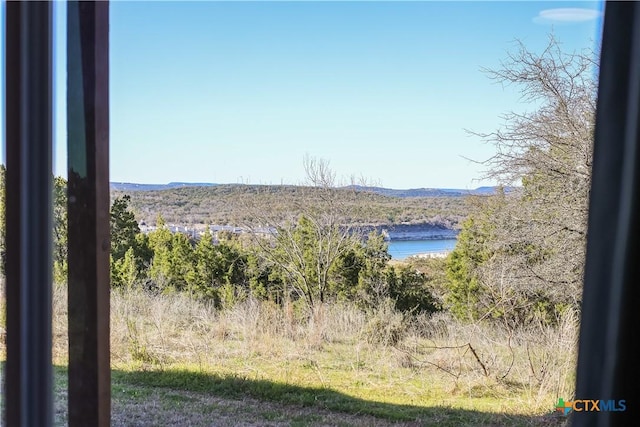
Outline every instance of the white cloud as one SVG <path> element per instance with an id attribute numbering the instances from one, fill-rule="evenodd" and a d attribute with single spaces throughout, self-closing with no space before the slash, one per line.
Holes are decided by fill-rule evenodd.
<path id="1" fill-rule="evenodd" d="M 598 18 L 603 14 L 599 11 L 594 9 L 580 8 L 556 8 L 554 9 L 548 9 L 540 11 L 538 15 L 533 20 L 534 23 L 541 24 L 564 23 L 576 23 L 590 21 Z"/>

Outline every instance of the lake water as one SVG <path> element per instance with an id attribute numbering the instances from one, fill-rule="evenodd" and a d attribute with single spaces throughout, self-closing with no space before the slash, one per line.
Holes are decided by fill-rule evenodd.
<path id="1" fill-rule="evenodd" d="M 401 260 L 413 255 L 424 253 L 435 252 L 449 251 L 453 250 L 457 241 L 456 239 L 430 239 L 428 240 L 393 240 L 388 243 L 388 251 L 393 259 Z"/>

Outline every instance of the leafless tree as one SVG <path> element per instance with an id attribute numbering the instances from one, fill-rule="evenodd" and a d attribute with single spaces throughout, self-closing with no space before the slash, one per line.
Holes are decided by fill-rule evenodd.
<path id="1" fill-rule="evenodd" d="M 483 282 L 505 301 L 517 301 L 523 311 L 530 310 L 531 298 L 523 298 L 523 293 L 534 297 L 544 295 L 556 302 L 577 303 L 581 291 L 586 242 L 589 190 L 590 192 L 597 86 L 598 57 L 593 51 L 564 52 L 560 43 L 551 35 L 548 44 L 540 54 L 532 52 L 520 41 L 498 70 L 485 70 L 492 79 L 504 85 L 516 85 L 532 112 L 511 112 L 505 115 L 503 127 L 491 133 L 474 133 L 495 146 L 497 154 L 482 163 L 487 167 L 485 178 L 494 179 L 506 186 L 516 185 L 518 189 L 510 194 L 497 196 L 499 200 L 492 200 L 491 217 L 485 219 L 492 222 L 492 237 L 488 243 L 492 258 L 483 264 L 480 272 Z"/>
<path id="2" fill-rule="evenodd" d="M 278 213 L 279 218 L 269 218 L 267 213 L 250 206 L 246 208 L 251 214 L 251 223 L 267 224 L 273 228 L 273 234 L 256 233 L 256 227 L 248 223 L 245 225 L 252 230 L 253 241 L 263 262 L 278 269 L 284 276 L 284 281 L 289 290 L 312 309 L 326 301 L 338 261 L 344 254 L 355 246 L 363 234 L 358 225 L 353 224 L 354 210 L 359 207 L 356 191 L 353 187 L 339 185 L 335 174 L 327 160 L 306 155 L 303 162 L 307 182 L 291 188 L 297 193 L 293 203 L 287 205 L 283 221 L 282 211 Z"/>

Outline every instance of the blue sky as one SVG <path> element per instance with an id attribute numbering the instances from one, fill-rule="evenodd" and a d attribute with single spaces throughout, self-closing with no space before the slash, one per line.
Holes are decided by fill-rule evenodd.
<path id="1" fill-rule="evenodd" d="M 391 188 L 441 187 L 470 188 L 493 183 L 480 180 L 483 168 L 465 158 L 483 160 L 493 155 L 493 147 L 466 133 L 465 128 L 486 133 L 500 127 L 503 112 L 532 108 L 520 102 L 515 88 L 503 88 L 489 80 L 480 67 L 495 68 L 519 38 L 533 51 L 543 47 L 551 30 L 569 51 L 597 45 L 602 21 L 596 12 L 556 10 L 565 8 L 600 10 L 602 4 L 591 2 L 230 2 L 111 2 L 111 115 L 110 180 L 161 184 L 173 181 L 231 183 L 296 184 L 304 180 L 303 157 L 307 155 L 328 160 L 340 179 L 355 175 Z M 66 175 L 66 132 L 64 124 L 64 4 L 56 1 L 56 125 L 55 174 Z"/>

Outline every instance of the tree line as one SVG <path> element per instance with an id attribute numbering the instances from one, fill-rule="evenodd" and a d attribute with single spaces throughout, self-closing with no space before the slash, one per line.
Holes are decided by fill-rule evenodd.
<path id="1" fill-rule="evenodd" d="M 335 181 L 326 161 L 307 158 L 305 162 L 311 186 L 299 188 L 299 199 L 305 201 L 287 213 L 287 220 L 278 222 L 260 209 L 260 205 L 247 204 L 246 209 L 252 213 L 252 222 L 245 224 L 247 233 L 218 232 L 215 240 L 209 227 L 197 238 L 169 230 L 162 217 L 158 217 L 156 228 L 148 233 L 141 233 L 135 216 L 129 207 L 130 197 L 126 195 L 114 198 L 111 209 L 111 286 L 122 287 L 140 286 L 155 292 L 185 292 L 194 297 L 209 300 L 218 307 L 227 307 L 249 297 L 272 302 L 281 306 L 292 303 L 310 311 L 319 304 L 340 301 L 352 301 L 364 309 L 375 307 L 384 299 L 392 300 L 397 309 L 415 312 L 431 312 L 441 309 L 428 284 L 428 277 L 406 266 L 391 266 L 386 242 L 381 234 L 375 232 L 363 233 L 361 229 L 348 225 L 353 204 L 344 203 L 344 194 L 333 191 Z M 254 224 L 273 224 L 273 233 L 256 232 Z M 311 187 L 313 197 L 319 197 L 321 204 L 311 201 L 308 192 Z"/>
<path id="2" fill-rule="evenodd" d="M 282 305 L 292 303 L 309 310 L 318 304 L 339 301 L 353 301 L 364 309 L 377 306 L 383 299 L 391 299 L 399 310 L 417 312 L 433 312 L 441 308 L 429 288 L 427 276 L 406 266 L 391 266 L 386 242 L 381 234 L 373 232 L 365 236 L 343 226 L 341 221 L 325 222 L 327 211 L 299 213 L 295 222 L 280 224 L 273 235 L 246 234 L 240 235 L 229 232 L 219 232 L 216 240 L 209 228 L 199 237 L 171 231 L 161 216 L 157 220 L 156 229 L 143 234 L 130 205 L 130 195 L 114 197 L 110 209 L 110 226 L 111 248 L 110 255 L 111 287 L 116 288 L 140 288 L 157 293 L 186 292 L 194 298 L 207 300 L 219 307 L 228 307 L 247 298 L 269 301 Z M 53 181 L 53 258 L 54 282 L 67 283 L 67 214 L 66 179 L 56 176 Z M 0 211 L 4 212 L 4 166 L 0 165 Z M 0 236 L 0 250 L 4 258 L 4 224 Z M 337 193 L 326 191 L 332 197 Z"/>

